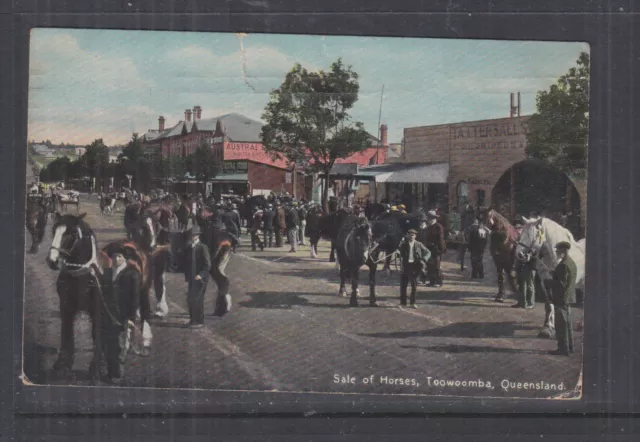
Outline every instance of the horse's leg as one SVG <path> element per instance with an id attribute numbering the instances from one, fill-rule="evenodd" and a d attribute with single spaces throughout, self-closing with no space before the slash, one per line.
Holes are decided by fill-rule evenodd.
<path id="1" fill-rule="evenodd" d="M 359 275 L 359 268 L 354 265 L 350 270 L 350 275 L 352 288 L 350 300 L 350 307 L 355 307 L 359 305 L 357 299 L 358 295 Z"/>
<path id="2" fill-rule="evenodd" d="M 538 335 L 539 338 L 548 339 L 553 339 L 555 336 L 555 314 L 554 307 L 550 300 L 551 300 L 551 296 L 544 284 L 540 284 L 543 294 L 545 301 L 545 318 L 543 326 Z"/>
<path id="3" fill-rule="evenodd" d="M 152 345 L 152 339 L 153 337 L 149 322 L 151 316 L 150 293 L 150 282 L 148 287 L 143 287 L 140 293 L 141 298 L 140 301 L 140 317 L 142 329 L 142 338 L 143 344 L 142 355 L 147 356 Z"/>
<path id="4" fill-rule="evenodd" d="M 388 275 L 392 274 L 391 273 L 391 255 L 387 256 L 386 256 L 384 261 L 383 272 L 384 272 Z"/>
<path id="5" fill-rule="evenodd" d="M 154 277 L 154 291 L 156 299 L 156 308 L 154 316 L 160 318 L 164 318 L 168 313 L 168 306 L 166 298 L 166 294 L 165 273 L 164 269 L 166 257 L 160 253 L 154 259 L 153 264 L 155 268 Z"/>
<path id="6" fill-rule="evenodd" d="M 230 246 L 223 246 L 213 260 L 213 264 L 210 273 L 218 288 L 218 291 L 213 316 L 223 316 L 231 310 L 232 299 L 229 293 L 229 280 L 225 273 L 225 270 L 230 258 Z"/>
<path id="7" fill-rule="evenodd" d="M 57 288 L 60 299 L 61 339 L 60 351 L 57 359 L 53 366 L 53 371 L 70 372 L 73 366 L 75 349 L 74 334 L 74 321 L 77 310 L 77 293 L 73 290 L 67 290 L 67 285 L 58 281 Z"/>
<path id="8" fill-rule="evenodd" d="M 504 270 L 502 266 L 496 264 L 497 275 L 498 285 L 498 293 L 495 299 L 495 302 L 500 302 L 500 303 L 504 302 L 504 277 L 503 270 Z"/>
<path id="9" fill-rule="evenodd" d="M 103 340 L 108 337 L 103 336 L 104 329 L 102 321 L 102 307 L 99 289 L 90 285 L 88 289 L 90 298 L 91 305 L 89 313 L 91 320 L 93 344 L 94 344 L 93 353 L 93 357 L 89 367 L 89 376 L 94 382 L 100 378 L 104 352 L 104 344 Z"/>
<path id="10" fill-rule="evenodd" d="M 376 279 L 377 263 L 375 262 L 378 258 L 378 254 L 376 252 L 374 255 L 369 257 L 368 261 L 369 273 L 369 283 L 370 293 L 369 298 L 370 306 L 377 307 L 378 305 L 376 298 Z"/>
<path id="11" fill-rule="evenodd" d="M 329 262 L 334 262 L 336 261 L 335 252 L 335 243 L 333 239 L 331 239 L 331 248 L 330 253 Z"/>
<path id="12" fill-rule="evenodd" d="M 339 296 L 345 297 L 347 296 L 346 287 L 346 280 L 349 272 L 348 268 L 341 266 L 340 267 L 339 273 L 340 275 L 340 283 Z"/>

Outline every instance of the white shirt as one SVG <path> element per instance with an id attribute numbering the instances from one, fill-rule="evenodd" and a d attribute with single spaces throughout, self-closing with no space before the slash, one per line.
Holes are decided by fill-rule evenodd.
<path id="1" fill-rule="evenodd" d="M 413 263 L 414 261 L 414 249 L 415 241 L 409 241 L 409 256 L 408 261 L 409 263 Z"/>
<path id="2" fill-rule="evenodd" d="M 113 276 L 113 281 L 115 281 L 119 273 L 123 270 L 124 270 L 127 264 L 126 260 L 124 263 L 119 266 L 118 266 L 114 269 Z"/>

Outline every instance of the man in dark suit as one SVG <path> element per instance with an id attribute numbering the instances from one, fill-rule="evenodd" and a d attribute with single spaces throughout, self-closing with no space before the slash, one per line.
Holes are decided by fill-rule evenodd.
<path id="1" fill-rule="evenodd" d="M 273 243 L 274 225 L 275 213 L 272 204 L 268 204 L 267 208 L 263 211 L 263 229 L 264 241 L 265 247 L 273 248 Z"/>
<path id="2" fill-rule="evenodd" d="M 446 251 L 446 245 L 443 226 L 438 221 L 439 216 L 434 210 L 430 210 L 427 214 L 427 226 L 424 233 L 424 245 L 429 249 L 431 256 L 428 262 L 428 268 L 429 286 L 433 287 L 437 286 L 442 287 L 443 283 L 443 276 L 441 268 L 441 262 L 442 256 Z"/>
<path id="3" fill-rule="evenodd" d="M 490 232 L 488 228 L 482 224 L 477 219 L 473 221 L 469 230 L 469 249 L 471 257 L 472 279 L 484 279 L 484 274 L 483 259 Z"/>
<path id="4" fill-rule="evenodd" d="M 114 384 L 119 384 L 124 376 L 126 359 L 130 344 L 130 335 L 133 328 L 137 310 L 139 306 L 141 283 L 141 277 L 140 270 L 133 261 L 128 261 L 126 248 L 121 244 L 111 244 L 107 252 L 111 260 L 111 266 L 104 269 L 103 273 L 100 278 L 100 284 L 104 301 L 104 307 L 101 312 L 101 319 L 103 338 L 103 349 L 106 359 L 108 381 Z"/>
<path id="5" fill-rule="evenodd" d="M 576 264 L 568 254 L 571 246 L 570 243 L 562 241 L 555 245 L 556 254 L 560 261 L 552 273 L 552 280 L 544 281 L 551 290 L 552 300 L 555 310 L 555 326 L 558 349 L 549 353 L 555 355 L 563 355 L 567 356 L 574 352 L 574 346 L 571 319 L 571 313 L 570 304 L 575 303 L 576 301 L 575 285 L 577 272 Z"/>
<path id="6" fill-rule="evenodd" d="M 185 240 L 187 247 L 185 267 L 185 280 L 188 284 L 188 293 L 187 297 L 190 320 L 189 325 L 193 328 L 200 328 L 204 326 L 204 297 L 210 274 L 211 263 L 210 254 L 207 246 L 199 240 L 200 231 L 197 225 L 185 232 L 186 237 Z"/>
<path id="7" fill-rule="evenodd" d="M 227 232 L 235 236 L 236 238 L 239 237 L 240 221 L 240 217 L 235 204 L 233 204 L 230 209 L 223 215 L 223 222 L 225 226 Z M 236 244 L 234 241 L 233 249 L 234 253 L 236 250 Z"/>
<path id="8" fill-rule="evenodd" d="M 276 205 L 275 217 L 274 224 L 276 248 L 280 248 L 283 247 L 283 233 L 286 226 L 285 211 L 280 202 L 279 201 Z"/>
<path id="9" fill-rule="evenodd" d="M 416 240 L 417 232 L 413 228 L 408 231 L 407 239 L 400 245 L 399 251 L 402 264 L 401 286 L 400 301 L 402 306 L 406 306 L 407 300 L 407 288 L 410 282 L 411 286 L 410 303 L 411 308 L 417 308 L 415 301 L 417 286 L 417 282 L 419 277 L 426 272 L 427 264 L 431 255 L 429 251 L 423 244 Z"/>

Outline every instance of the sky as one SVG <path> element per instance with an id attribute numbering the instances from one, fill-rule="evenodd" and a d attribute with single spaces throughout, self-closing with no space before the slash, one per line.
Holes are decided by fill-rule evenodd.
<path id="1" fill-rule="evenodd" d="M 581 51 L 589 51 L 585 43 L 497 41 L 483 40 L 321 36 L 270 34 L 250 34 L 243 37 L 227 33 L 62 29 L 37 28 L 31 32 L 28 139 L 85 145 L 100 137 L 109 145 L 125 143 L 133 132 L 143 133 L 158 126 L 158 116 L 163 115 L 169 128 L 184 118 L 184 109 L 202 106 L 202 119 L 234 112 L 259 120 L 272 90 L 280 86 L 286 74 L 297 61 L 309 70 L 327 69 L 339 56 L 360 75 L 360 97 L 351 111 L 354 120 L 363 122 L 368 132 L 377 137 L 381 97 L 382 101 L 381 124 L 387 124 L 389 143 L 401 142 L 404 127 L 410 127 L 509 117 L 509 93 L 521 92 L 522 116 L 535 112 L 535 98 L 538 91 L 547 89 L 575 63 Z"/>

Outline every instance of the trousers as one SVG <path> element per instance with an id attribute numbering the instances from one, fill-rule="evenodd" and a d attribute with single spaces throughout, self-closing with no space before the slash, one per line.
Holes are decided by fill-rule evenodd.
<path id="1" fill-rule="evenodd" d="M 520 279 L 519 296 L 519 304 L 523 306 L 535 306 L 535 270 L 530 268 L 526 267 L 519 272 Z"/>
<path id="2" fill-rule="evenodd" d="M 431 257 L 427 263 L 427 268 L 429 280 L 431 285 L 443 285 L 443 276 L 441 268 L 441 260 L 442 256 L 438 254 L 432 253 Z"/>
<path id="3" fill-rule="evenodd" d="M 298 242 L 297 233 L 298 229 L 299 228 L 295 227 L 287 230 L 288 238 L 289 242 L 291 245 L 291 250 L 296 251 L 297 251 L 297 246 Z"/>
<path id="4" fill-rule="evenodd" d="M 555 305 L 555 328 L 558 350 L 565 353 L 573 353 L 574 347 L 573 333 L 571 319 L 571 309 L 569 305 L 564 304 L 562 305 Z"/>
<path id="5" fill-rule="evenodd" d="M 126 359 L 129 348 L 130 342 L 129 332 L 126 325 L 109 324 L 104 326 L 103 331 L 103 350 L 105 355 L 107 370 L 108 378 L 120 378 L 124 376 Z"/>
<path id="6" fill-rule="evenodd" d="M 204 279 L 199 281 L 195 280 L 189 282 L 187 298 L 188 307 L 190 319 L 190 322 L 196 324 L 204 324 L 204 299 L 208 280 Z"/>
<path id="7" fill-rule="evenodd" d="M 282 232 L 283 234 L 283 229 L 280 227 L 276 227 L 275 230 L 275 247 L 282 247 L 283 245 L 283 237 Z"/>
<path id="8" fill-rule="evenodd" d="M 273 247 L 273 235 L 274 233 L 273 229 L 265 229 L 263 233 L 263 236 L 265 247 Z"/>
<path id="9" fill-rule="evenodd" d="M 299 244 L 301 245 L 305 245 L 305 234 L 306 224 L 306 220 L 301 220 L 299 229 L 298 234 Z"/>
<path id="10" fill-rule="evenodd" d="M 411 305 L 415 304 L 416 298 L 417 283 L 421 270 L 419 263 L 415 262 L 413 263 L 409 263 L 403 268 L 403 272 L 401 276 L 400 293 L 400 301 L 401 305 L 407 305 L 407 289 L 410 283 L 411 289 L 409 301 Z"/>

